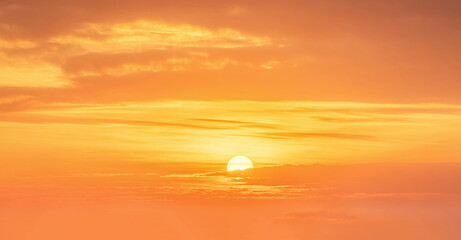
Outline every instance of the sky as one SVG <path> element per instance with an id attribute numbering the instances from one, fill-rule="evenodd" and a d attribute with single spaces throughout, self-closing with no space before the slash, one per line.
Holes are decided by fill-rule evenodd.
<path id="1" fill-rule="evenodd" d="M 233 1 L 151 1 L 103 0 L 55 1 L 0 0 L 0 239 L 12 240 L 29 239 L 403 239 L 460 239 L 461 232 L 455 223 L 461 221 L 461 170 L 461 84 L 460 80 L 461 2 L 452 0 L 328 1 Z M 252 159 L 255 168 L 227 173 L 227 162 L 239 154 Z"/>

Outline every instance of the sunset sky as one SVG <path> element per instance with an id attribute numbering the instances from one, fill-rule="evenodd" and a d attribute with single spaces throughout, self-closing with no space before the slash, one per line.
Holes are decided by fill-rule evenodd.
<path id="1" fill-rule="evenodd" d="M 341 0 L 307 1 L 232 1 L 85 0 L 73 1 L 41 0 L 0 0 L 0 240 L 153 239 L 378 239 L 461 239 L 461 201 L 461 2 L 453 0 L 349 1 Z M 253 160 L 254 169 L 226 172 L 227 162 L 239 154 Z"/>

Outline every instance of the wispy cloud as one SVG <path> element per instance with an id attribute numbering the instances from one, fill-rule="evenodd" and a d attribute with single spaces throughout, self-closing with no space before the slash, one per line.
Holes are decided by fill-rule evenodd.
<path id="1" fill-rule="evenodd" d="M 7 142 L 27 136 L 32 141 L 37 140 L 40 132 L 46 131 L 51 139 L 61 139 L 58 144 L 64 144 L 71 148 L 80 148 L 73 139 L 78 138 L 92 149 L 110 149 L 117 145 L 117 151 L 127 151 L 128 155 L 134 154 L 146 160 L 160 158 L 180 160 L 186 158 L 194 161 L 201 160 L 208 163 L 214 159 L 227 160 L 234 154 L 243 154 L 260 161 L 271 163 L 283 162 L 287 163 L 344 162 L 378 162 L 387 161 L 398 162 L 427 161 L 456 161 L 460 151 L 455 151 L 460 134 L 454 129 L 458 129 L 461 116 L 456 111 L 457 105 L 418 105 L 342 103 L 284 102 L 214 101 L 167 101 L 144 103 L 139 102 L 114 104 L 88 104 L 50 103 L 38 101 L 33 97 L 26 95 L 14 95 L 2 98 L 0 120 L 8 135 L 3 135 L 3 140 Z M 331 121 L 324 118 L 347 119 L 360 117 L 361 121 Z M 83 135 L 79 128 L 92 129 L 90 137 Z M 387 108 L 402 109 L 395 113 L 379 111 Z M 412 110 L 405 114 L 405 108 L 422 109 L 418 113 Z M 315 113 L 299 110 L 306 108 L 316 109 Z M 61 131 L 51 131 L 52 127 Z M 22 132 L 25 127 L 30 130 Z"/>
<path id="2" fill-rule="evenodd" d="M 319 133 L 311 132 L 313 133 L 305 132 L 267 132 L 269 133 L 265 133 L 260 137 L 275 138 L 283 139 L 302 138 L 328 138 L 345 139 L 366 140 L 375 140 L 375 137 L 369 135 L 365 135 L 341 133 Z"/>

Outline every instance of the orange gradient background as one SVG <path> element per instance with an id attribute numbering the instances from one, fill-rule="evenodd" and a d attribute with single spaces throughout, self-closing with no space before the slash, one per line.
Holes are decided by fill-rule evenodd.
<path id="1" fill-rule="evenodd" d="M 461 84 L 460 80 L 461 4 L 452 0 L 430 1 L 339 1 L 143 1 L 86 1 L 0 1 L 0 240 L 38 239 L 345 239 L 460 239 L 461 205 Z M 238 154 L 253 160 L 254 168 L 243 171 L 226 172 L 227 161 Z"/>

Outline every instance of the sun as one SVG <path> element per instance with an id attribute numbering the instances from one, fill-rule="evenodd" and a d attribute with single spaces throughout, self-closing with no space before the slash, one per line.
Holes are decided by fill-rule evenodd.
<path id="1" fill-rule="evenodd" d="M 253 164 L 251 160 L 247 157 L 243 156 L 236 156 L 229 160 L 229 161 L 227 165 L 227 171 L 244 170 L 249 168 L 253 168 Z"/>

